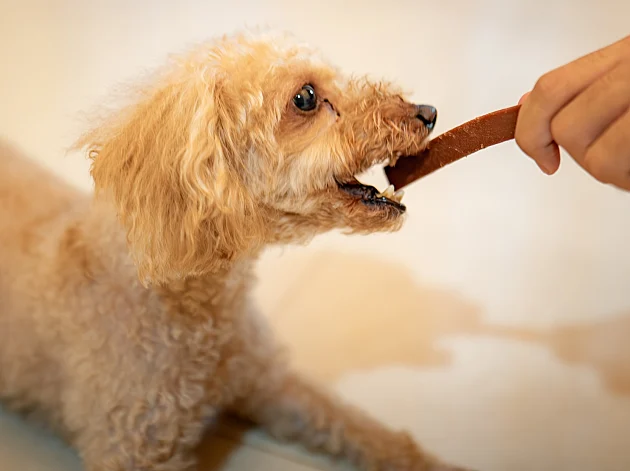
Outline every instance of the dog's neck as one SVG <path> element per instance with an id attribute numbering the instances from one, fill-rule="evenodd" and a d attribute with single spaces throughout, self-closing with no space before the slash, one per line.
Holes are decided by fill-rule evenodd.
<path id="1" fill-rule="evenodd" d="M 171 305 L 172 311 L 192 319 L 199 316 L 201 320 L 206 318 L 208 312 L 237 312 L 246 304 L 248 286 L 251 286 L 253 261 L 249 260 L 243 260 L 232 264 L 226 268 L 201 275 L 188 277 L 184 279 L 170 281 L 151 287 L 164 301 Z"/>
<path id="2" fill-rule="evenodd" d="M 202 306 L 226 306 L 237 302 L 237 293 L 242 293 L 243 287 L 250 281 L 252 268 L 260 252 L 260 248 L 237 254 L 215 247 L 213 251 L 212 264 L 199 273 L 177 275 L 164 280 L 145 282 L 145 287 L 159 294 L 163 297 L 175 303 L 180 303 L 178 310 L 195 310 Z M 87 227 L 83 234 L 87 239 L 85 243 L 93 248 L 90 250 L 93 263 L 90 268 L 95 271 L 122 271 L 121 275 L 132 277 L 138 282 L 138 271 L 130 253 L 125 231 L 118 219 L 112 205 L 101 201 L 92 201 L 93 205 L 79 224 Z M 112 257 L 112 251 L 127 255 L 122 258 Z"/>

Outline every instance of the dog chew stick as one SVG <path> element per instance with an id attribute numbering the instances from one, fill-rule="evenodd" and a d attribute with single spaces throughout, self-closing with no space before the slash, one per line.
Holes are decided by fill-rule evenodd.
<path id="1" fill-rule="evenodd" d="M 516 124 L 520 105 L 496 111 L 476 118 L 438 136 L 429 142 L 427 148 L 417 156 L 403 157 L 398 160 L 395 165 L 386 167 L 385 172 L 389 181 L 397 190 L 449 164 L 490 146 L 514 139 Z"/>

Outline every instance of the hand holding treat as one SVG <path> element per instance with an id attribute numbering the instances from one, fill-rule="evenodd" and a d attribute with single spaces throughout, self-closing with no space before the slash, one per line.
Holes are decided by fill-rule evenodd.
<path id="1" fill-rule="evenodd" d="M 630 191 L 630 36 L 543 75 L 531 91 L 521 99 L 522 106 L 515 133 L 516 142 L 526 154 L 533 158 L 546 174 L 554 174 L 560 165 L 559 147 L 564 148 L 573 159 L 597 180 Z"/>
<path id="2" fill-rule="evenodd" d="M 621 40 L 548 73 L 539 79 L 532 91 L 521 98 L 519 105 L 501 110 L 476 118 L 433 139 L 424 152 L 417 156 L 399 159 L 395 166 L 384 169 L 390 182 L 398 190 L 446 165 L 487 147 L 515 138 L 520 148 L 536 162 L 546 174 L 554 174 L 560 165 L 560 146 L 564 149 L 590 174 L 598 180 L 630 191 L 630 36 Z"/>

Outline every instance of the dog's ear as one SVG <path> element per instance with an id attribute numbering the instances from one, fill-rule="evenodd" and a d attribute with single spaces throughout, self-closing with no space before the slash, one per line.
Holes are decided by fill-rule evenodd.
<path id="1" fill-rule="evenodd" d="M 179 79 L 166 80 L 148 91 L 133 105 L 122 110 L 101 126 L 83 136 L 77 147 L 86 148 L 92 161 L 91 172 L 97 193 L 112 198 L 119 218 L 126 230 L 129 245 L 143 282 L 163 282 L 206 272 L 242 253 L 257 235 L 256 210 L 246 185 L 245 164 L 247 143 L 243 141 L 243 111 L 238 105 L 238 97 L 231 95 L 217 78 L 205 69 L 194 73 L 183 73 Z"/>

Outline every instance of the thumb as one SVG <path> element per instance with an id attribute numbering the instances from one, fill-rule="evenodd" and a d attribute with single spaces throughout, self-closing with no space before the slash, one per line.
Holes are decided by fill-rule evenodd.
<path id="1" fill-rule="evenodd" d="M 519 105 L 523 104 L 524 102 L 530 94 L 532 92 L 527 92 L 519 99 L 518 104 Z"/>
<path id="2" fill-rule="evenodd" d="M 539 149 L 537 158 L 535 160 L 539 168 L 545 173 L 550 175 L 556 172 L 560 164 L 560 153 L 559 148 L 555 142 L 552 142 L 543 149 Z M 519 100 L 518 105 L 524 104 L 531 93 L 531 91 L 524 94 Z M 517 144 L 524 150 L 520 144 L 520 140 L 517 131 Z M 526 153 L 531 157 L 530 153 Z"/>

